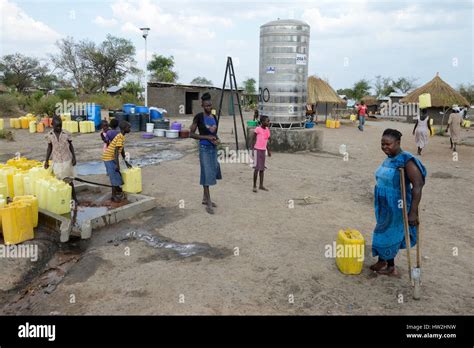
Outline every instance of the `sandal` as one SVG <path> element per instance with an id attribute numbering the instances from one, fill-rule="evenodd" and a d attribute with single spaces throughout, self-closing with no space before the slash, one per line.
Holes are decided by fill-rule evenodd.
<path id="1" fill-rule="evenodd" d="M 369 267 L 371 271 L 377 272 L 387 267 L 387 262 L 385 261 L 377 261 L 377 262 Z"/>

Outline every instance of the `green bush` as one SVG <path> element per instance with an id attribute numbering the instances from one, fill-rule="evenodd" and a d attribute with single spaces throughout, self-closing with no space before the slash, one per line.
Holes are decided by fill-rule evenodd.
<path id="1" fill-rule="evenodd" d="M 39 101 L 45 94 L 41 91 L 34 91 L 36 92 L 32 93 L 31 98 L 32 98 L 36 101 Z"/>
<path id="2" fill-rule="evenodd" d="M 10 94 L 2 94 L 4 95 L 0 95 L 0 114 L 3 116 L 12 116 L 10 115 L 18 112 L 18 102 L 14 95 Z"/>
<path id="3" fill-rule="evenodd" d="M 121 104 L 125 104 L 129 103 L 137 105 L 141 103 L 140 102 L 138 98 L 133 94 L 125 92 L 120 96 Z"/>
<path id="4" fill-rule="evenodd" d="M 122 104 L 119 98 L 106 94 L 93 94 L 95 95 L 90 95 L 85 97 L 85 98 L 86 99 L 82 101 L 85 102 L 94 103 L 100 105 L 102 109 L 107 109 L 111 110 L 120 109 Z"/>
<path id="5" fill-rule="evenodd" d="M 61 103 L 61 99 L 57 96 L 53 95 L 47 95 L 49 96 L 45 96 L 38 101 L 33 110 L 38 116 L 41 116 L 45 114 L 49 116 L 49 117 L 53 117 L 57 108 L 56 104 Z"/>
<path id="6" fill-rule="evenodd" d="M 77 99 L 75 92 L 72 90 L 57 90 L 55 93 L 56 97 L 57 96 L 63 101 L 65 100 L 69 102 L 74 101 Z"/>

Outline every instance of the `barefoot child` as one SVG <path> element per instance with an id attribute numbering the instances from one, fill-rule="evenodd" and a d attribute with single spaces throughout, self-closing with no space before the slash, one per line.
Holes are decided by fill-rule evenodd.
<path id="1" fill-rule="evenodd" d="M 268 147 L 268 141 L 270 137 L 269 120 L 268 116 L 261 116 L 260 121 L 260 126 L 256 127 L 254 135 L 252 140 L 254 152 L 254 158 L 255 162 L 254 165 L 253 188 L 253 192 L 257 192 L 257 188 L 256 184 L 257 180 L 257 176 L 259 173 L 260 179 L 259 190 L 269 191 L 263 185 L 265 165 L 265 161 L 266 151 L 268 151 L 268 156 L 271 157 L 271 153 Z"/>
<path id="2" fill-rule="evenodd" d="M 75 172 L 74 167 L 76 164 L 75 152 L 72 143 L 72 136 L 69 132 L 62 130 L 62 121 L 60 117 L 54 115 L 53 120 L 53 130 L 48 133 L 46 137 L 48 144 L 47 152 L 44 166 L 45 170 L 49 168 L 49 161 L 51 157 L 53 162 L 52 166 L 52 170 L 57 179 L 62 180 L 75 177 Z M 72 186 L 72 197 L 77 203 L 77 200 L 72 180 L 66 181 Z"/>
<path id="3" fill-rule="evenodd" d="M 119 126 L 120 128 L 120 133 L 118 133 L 110 143 L 102 157 L 112 186 L 112 202 L 120 202 L 125 197 L 121 187 L 123 183 L 122 177 L 120 172 L 119 157 L 120 152 L 127 167 L 131 169 L 131 166 L 125 158 L 125 152 L 124 147 L 125 139 L 125 135 L 130 132 L 130 124 L 126 121 L 121 121 Z"/>

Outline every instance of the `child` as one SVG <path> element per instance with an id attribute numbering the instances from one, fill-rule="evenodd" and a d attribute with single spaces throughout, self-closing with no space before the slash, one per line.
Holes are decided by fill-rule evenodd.
<path id="1" fill-rule="evenodd" d="M 52 168 L 53 173 L 59 180 L 63 180 L 67 178 L 75 178 L 75 172 L 74 167 L 76 164 L 75 152 L 72 143 L 72 136 L 69 132 L 62 130 L 62 121 L 60 117 L 54 115 L 53 120 L 53 130 L 49 132 L 46 136 L 48 143 L 48 145 L 44 168 L 48 170 L 50 157 L 53 161 Z M 68 181 L 72 188 L 72 197 L 77 203 L 77 200 L 72 180 Z"/>
<path id="2" fill-rule="evenodd" d="M 106 134 L 109 128 L 109 126 L 108 121 L 104 120 L 102 120 L 100 126 L 102 131 L 101 131 L 100 135 L 102 140 L 104 144 L 103 147 L 103 151 L 105 152 L 110 142 L 108 139 Z"/>
<path id="3" fill-rule="evenodd" d="M 120 133 L 120 131 L 116 129 L 119 125 L 119 124 L 118 120 L 114 119 L 113 118 L 110 122 L 110 128 L 107 132 L 106 135 L 108 139 L 109 143 L 114 139 L 116 135 Z"/>
<path id="4" fill-rule="evenodd" d="M 359 124 L 358 128 L 359 128 L 360 131 L 364 131 L 365 119 L 367 115 L 367 111 L 368 109 L 363 100 L 362 102 L 361 100 L 360 105 L 356 105 L 356 109 L 358 114 Z"/>
<path id="5" fill-rule="evenodd" d="M 125 158 L 125 152 L 124 147 L 125 139 L 125 135 L 130 132 L 130 124 L 126 121 L 120 121 L 120 133 L 117 134 L 110 143 L 102 157 L 111 183 L 112 189 L 112 202 L 119 202 L 126 197 L 125 196 L 121 188 L 123 181 L 120 171 L 119 158 L 119 152 L 120 152 L 125 163 L 128 168 L 132 167 Z"/>
<path id="6" fill-rule="evenodd" d="M 268 151 L 268 156 L 271 157 L 271 153 L 268 147 L 268 141 L 270 138 L 269 120 L 268 116 L 261 116 L 260 121 L 260 126 L 256 127 L 252 142 L 254 151 L 254 158 L 255 162 L 254 167 L 253 188 L 253 192 L 257 192 L 256 181 L 257 183 L 257 175 L 260 174 L 260 182 L 259 189 L 265 191 L 269 191 L 263 185 L 265 165 L 265 159 L 266 151 Z"/>

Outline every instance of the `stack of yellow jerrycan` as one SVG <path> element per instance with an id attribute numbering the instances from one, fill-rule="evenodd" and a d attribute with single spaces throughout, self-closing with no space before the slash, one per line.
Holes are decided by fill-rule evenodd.
<path id="1" fill-rule="evenodd" d="M 70 212 L 70 203 L 72 196 L 72 189 L 70 185 L 61 180 L 56 179 L 52 174 L 52 167 L 51 162 L 48 169 L 44 169 L 42 162 L 27 159 L 23 157 L 7 160 L 6 165 L 0 164 L 0 193 L 5 197 L 9 197 L 13 199 L 13 204 L 29 202 L 34 206 L 50 211 L 57 214 L 65 214 Z M 33 221 L 32 225 L 36 226 L 36 222 Z M 36 215 L 33 212 L 32 216 Z"/>
<path id="2" fill-rule="evenodd" d="M 0 194 L 0 209 L 4 208 L 6 205 L 6 196 L 5 196 L 2 194 Z M 1 220 L 1 213 L 0 216 L 0 229 L 2 225 Z"/>
<path id="3" fill-rule="evenodd" d="M 340 122 L 335 120 L 331 120 L 330 119 L 326 120 L 326 128 L 339 128 L 340 124 Z"/>
<path id="4" fill-rule="evenodd" d="M 4 120 L 0 118 L 0 130 L 1 132 L 4 128 Z"/>
<path id="5" fill-rule="evenodd" d="M 353 229 L 339 230 L 336 245 L 336 264 L 339 270 L 344 274 L 359 274 L 362 270 L 364 259 L 365 243 L 364 238 L 358 230 Z"/>
<path id="6" fill-rule="evenodd" d="M 137 167 L 131 167 L 133 168 L 128 168 L 121 171 L 122 176 L 124 183 L 122 187 L 123 191 L 129 193 L 138 193 L 142 191 L 142 181 L 141 168 Z"/>
<path id="7" fill-rule="evenodd" d="M 71 133 L 78 133 L 79 129 L 79 125 L 77 121 L 63 121 L 62 125 L 63 129 Z"/>
<path id="8" fill-rule="evenodd" d="M 80 133 L 91 133 L 95 131 L 95 126 L 93 121 L 80 121 L 79 124 L 79 129 Z"/>

